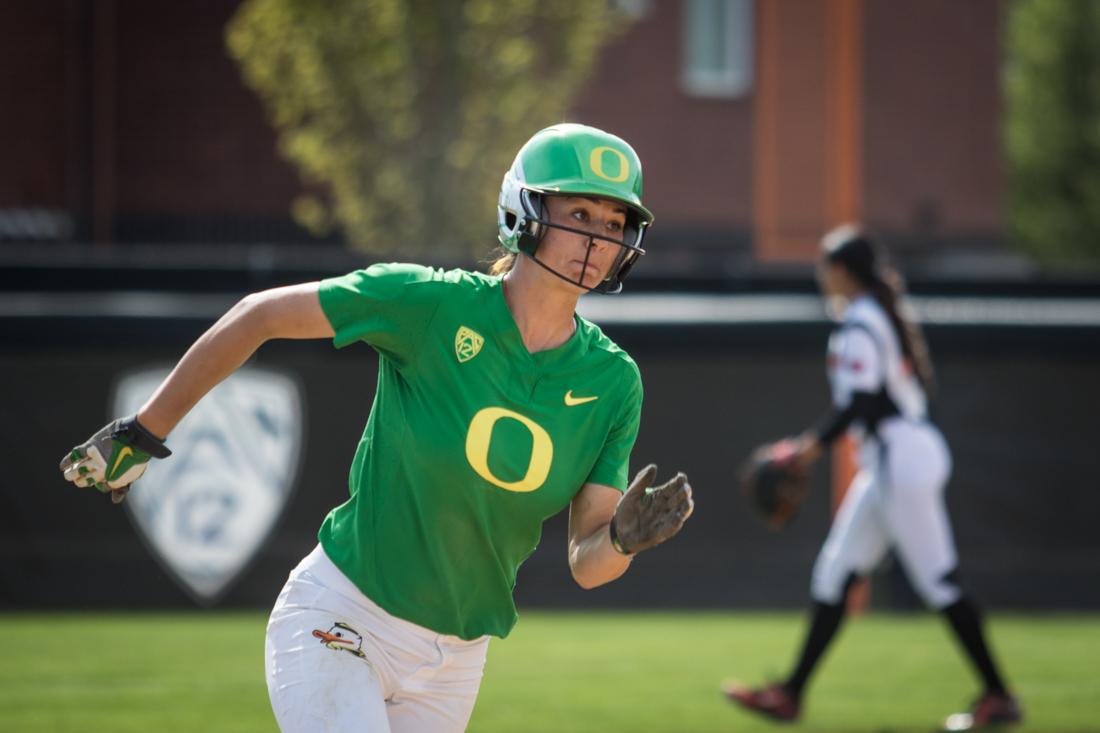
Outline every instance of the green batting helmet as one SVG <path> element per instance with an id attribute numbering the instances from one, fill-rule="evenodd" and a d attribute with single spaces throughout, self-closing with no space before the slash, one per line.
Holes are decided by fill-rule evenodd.
<path id="1" fill-rule="evenodd" d="M 542 197 L 549 195 L 573 195 L 612 200 L 623 204 L 628 211 L 622 241 L 599 238 L 619 245 L 621 250 L 604 281 L 592 290 L 615 293 L 622 289 L 622 281 L 640 255 L 644 254 L 641 244 L 646 230 L 653 220 L 653 215 L 642 204 L 642 169 L 638 156 L 630 145 L 620 138 L 596 128 L 578 124 L 559 124 L 539 131 L 520 149 L 511 168 L 504 176 L 498 206 L 498 239 L 506 250 L 527 255 L 544 267 L 535 254 L 547 227 L 557 227 L 546 219 Z M 554 274 L 582 287 L 583 283 L 574 281 L 551 269 Z"/>

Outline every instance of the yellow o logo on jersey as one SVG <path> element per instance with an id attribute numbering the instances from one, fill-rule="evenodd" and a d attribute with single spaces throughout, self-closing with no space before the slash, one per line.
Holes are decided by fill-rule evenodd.
<path id="1" fill-rule="evenodd" d="M 482 409 L 474 416 L 469 425 L 465 448 L 467 460 L 476 473 L 488 482 L 505 490 L 517 492 L 530 492 L 539 489 L 548 476 L 553 456 L 553 443 L 545 429 L 524 415 L 501 407 L 488 407 Z M 503 418 L 510 418 L 523 424 L 532 435 L 531 457 L 524 477 L 518 481 L 510 482 L 504 481 L 494 475 L 487 464 L 493 429 L 497 421 Z"/>
<path id="2" fill-rule="evenodd" d="M 601 146 L 592 150 L 589 161 L 590 167 L 595 174 L 600 177 L 613 182 L 623 182 L 628 178 L 630 171 L 629 163 L 626 156 L 619 150 L 606 146 Z M 619 159 L 618 175 L 614 176 L 608 175 L 603 168 L 604 152 L 610 152 Z"/>

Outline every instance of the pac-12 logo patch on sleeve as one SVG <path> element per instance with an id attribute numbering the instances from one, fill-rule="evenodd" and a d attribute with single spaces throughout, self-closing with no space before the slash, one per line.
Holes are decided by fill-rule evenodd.
<path id="1" fill-rule="evenodd" d="M 247 367 L 238 370 L 204 397 L 167 438 L 173 457 L 152 461 L 123 504 L 152 554 L 196 601 L 204 605 L 214 604 L 242 573 L 270 535 L 290 496 L 298 468 L 302 438 L 302 398 L 296 382 L 290 376 L 267 368 Z M 117 384 L 111 414 L 134 414 L 169 372 L 169 368 L 152 368 L 125 374 Z"/>
<path id="2" fill-rule="evenodd" d="M 458 362 L 463 363 L 472 359 L 479 353 L 484 343 L 484 339 L 480 334 L 465 326 L 460 326 L 455 335 L 455 351 Z"/>

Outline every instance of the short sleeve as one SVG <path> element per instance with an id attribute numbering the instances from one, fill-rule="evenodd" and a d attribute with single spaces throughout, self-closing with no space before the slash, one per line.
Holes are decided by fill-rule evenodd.
<path id="1" fill-rule="evenodd" d="M 862 328 L 848 327 L 840 334 L 834 358 L 833 371 L 833 391 L 834 405 L 840 408 L 847 407 L 850 403 L 854 392 L 877 393 L 882 383 L 882 365 L 878 347 L 871 334 Z"/>
<path id="2" fill-rule="evenodd" d="M 641 379 L 636 366 L 631 362 L 633 381 L 616 419 L 609 432 L 603 449 L 585 482 L 608 486 L 624 492 L 628 486 L 629 472 L 629 459 L 639 430 L 643 393 Z"/>
<path id="3" fill-rule="evenodd" d="M 339 277 L 322 280 L 318 291 L 321 306 L 335 333 L 333 343 L 338 349 L 361 340 L 368 343 L 381 354 L 391 359 L 400 369 L 412 360 L 426 330 L 439 306 L 441 289 L 430 286 L 441 279 L 441 272 L 423 266 L 404 264 L 377 264 Z"/>

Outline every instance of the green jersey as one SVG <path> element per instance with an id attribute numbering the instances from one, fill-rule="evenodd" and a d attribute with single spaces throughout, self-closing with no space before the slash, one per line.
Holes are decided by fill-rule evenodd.
<path id="1" fill-rule="evenodd" d="M 417 265 L 378 265 L 320 283 L 320 303 L 335 332 L 337 348 L 362 340 L 381 354 L 375 400 L 349 475 L 350 500 L 330 512 L 318 534 L 326 554 L 369 598 L 391 614 L 441 633 L 471 639 L 487 634 L 506 637 L 517 618 L 512 595 L 519 566 L 537 546 L 544 520 L 564 509 L 586 481 L 625 490 L 629 459 L 638 429 L 642 397 L 641 379 L 636 364 L 594 325 L 575 315 L 576 333 L 561 347 L 531 354 L 526 349 L 504 297 L 501 278 L 457 270 L 445 272 Z"/>

